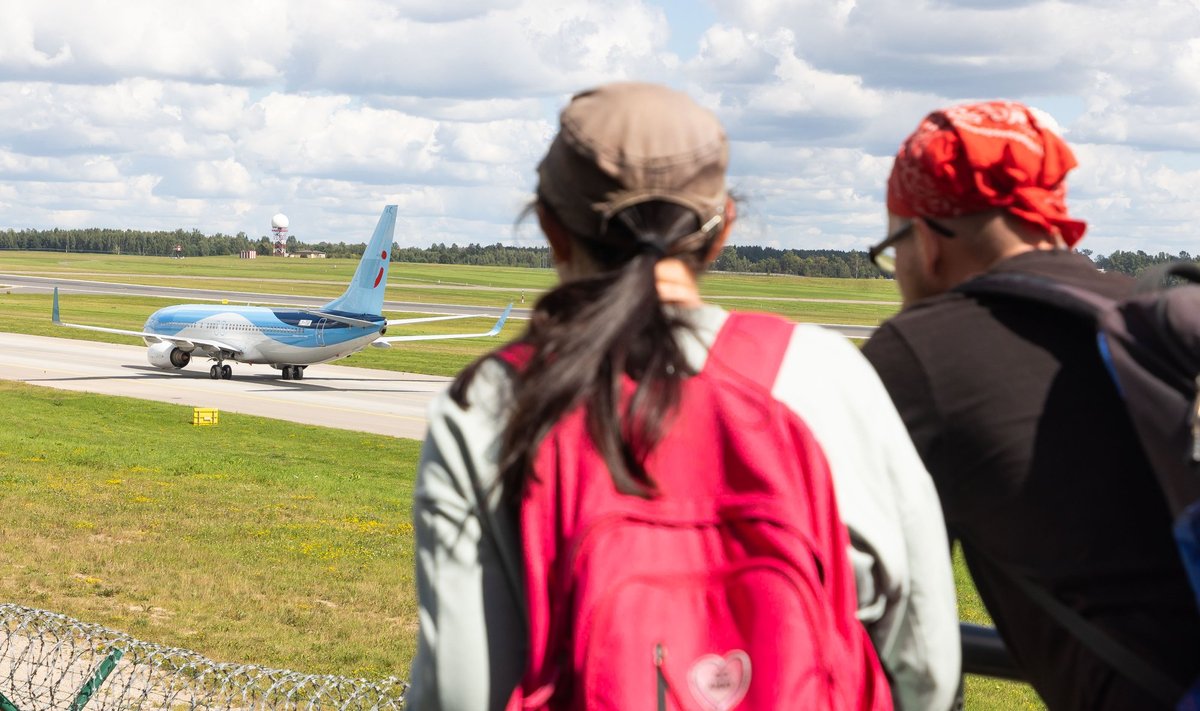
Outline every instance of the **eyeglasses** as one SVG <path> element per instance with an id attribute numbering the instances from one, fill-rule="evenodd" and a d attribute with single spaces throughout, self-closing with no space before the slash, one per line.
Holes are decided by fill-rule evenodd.
<path id="1" fill-rule="evenodd" d="M 882 241 L 868 250 L 868 257 L 875 266 L 886 274 L 895 274 L 896 262 L 894 245 L 906 237 L 914 227 L 914 222 L 910 220 L 892 232 Z M 956 236 L 954 232 L 947 227 L 928 218 L 920 218 L 935 232 L 947 238 L 952 238 Z"/>

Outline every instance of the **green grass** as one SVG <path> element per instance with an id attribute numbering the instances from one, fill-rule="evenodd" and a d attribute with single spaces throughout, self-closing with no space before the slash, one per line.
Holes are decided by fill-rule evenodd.
<path id="1" fill-rule="evenodd" d="M 971 711 L 1024 711 L 1045 709 L 1045 705 L 1032 687 L 1027 684 L 973 675 L 965 678 L 965 708 Z M 956 587 L 959 618 L 964 621 L 991 626 L 992 622 L 974 586 L 960 548 L 956 547 L 953 559 L 953 567 Z"/>
<path id="2" fill-rule="evenodd" d="M 190 408 L 130 399 L 73 393 L 0 381 L 0 411 L 21 413 L 0 430 L 0 499 L 6 503 L 0 522 L 0 600 L 44 608 L 125 631 L 146 641 L 192 649 L 214 659 L 354 676 L 405 675 L 415 649 L 416 613 L 410 507 L 419 443 L 222 412 L 217 427 L 192 427 Z M 1026 685 L 972 677 L 967 680 L 967 709 L 1041 709 L 1037 695 Z M 961 619 L 985 624 L 989 622 L 959 555 L 954 562 Z"/>
<path id="3" fill-rule="evenodd" d="M 405 675 L 415 649 L 416 611 L 410 505 L 419 443 L 222 412 L 217 427 L 192 427 L 190 408 L 129 399 L 73 393 L 0 381 L 0 411 L 21 413 L 0 430 L 0 494 L 6 513 L 0 520 L 0 600 L 44 608 L 125 631 L 146 641 L 192 649 L 215 659 L 354 676 Z M 967 709 L 1043 709 L 1030 686 L 970 676 L 967 681 Z M 960 556 L 954 562 L 961 619 L 989 624 Z"/>
<path id="4" fill-rule="evenodd" d="M 35 252 L 0 252 L 0 272 L 162 286 L 187 286 L 215 290 L 333 297 L 341 292 L 358 263 L 350 259 L 325 259 L 321 260 L 264 258 L 244 261 L 235 257 L 199 257 L 180 260 L 152 257 Z M 530 305 L 557 280 L 552 269 L 395 263 L 390 266 L 387 294 L 388 300 L 471 305 L 501 305 L 512 301 L 519 303 L 523 294 Z M 899 298 L 894 281 L 879 279 L 843 279 L 731 274 L 708 274 L 702 282 L 702 293 L 708 298 L 731 297 L 744 298 L 858 300 L 877 301 L 885 316 L 894 312 Z"/>
<path id="5" fill-rule="evenodd" d="M 0 272 L 167 286 L 185 285 L 214 290 L 333 297 L 340 293 L 356 265 L 355 260 L 337 259 L 315 260 L 267 258 L 244 261 L 233 257 L 208 257 L 179 260 L 151 257 L 34 252 L 0 252 Z M 724 274 L 710 274 L 702 281 L 702 290 L 710 301 L 728 308 L 774 312 L 800 322 L 876 325 L 897 311 L 895 282 L 877 279 L 834 279 Z M 408 264 L 396 263 L 391 266 L 388 290 L 389 300 L 497 306 L 511 302 L 529 307 L 556 279 L 551 269 Z M 368 349 L 342 360 L 338 364 L 451 376 L 479 355 L 524 329 L 524 322 L 512 321 L 499 338 L 400 344 L 389 350 Z M 62 298 L 62 314 L 65 321 L 140 331 L 148 315 L 173 300 L 155 298 L 66 294 Z M 50 296 L 0 290 L 0 330 L 13 332 L 138 345 L 136 338 L 53 327 L 49 322 Z M 391 335 L 449 333 L 487 330 L 487 319 L 397 327 Z M 388 313 L 389 318 L 402 318 L 413 314 Z M 818 303 L 804 299 L 844 300 Z M 843 303 L 848 300 L 874 303 Z"/>
<path id="6" fill-rule="evenodd" d="M 0 431 L 0 488 L 7 514 L 0 522 L 0 599 L 50 609 L 124 630 L 145 640 L 189 648 L 218 659 L 348 675 L 405 675 L 415 647 L 416 623 L 409 510 L 418 443 L 223 413 L 217 428 L 193 428 L 186 407 L 62 392 L 0 382 L 0 411 L 22 413 Z M 339 292 L 355 266 L 352 260 L 240 260 L 224 257 L 185 259 L 0 252 L 0 270 L 176 286 L 183 276 L 200 288 L 332 296 Z M 707 299 L 730 308 L 773 311 L 801 321 L 875 324 L 897 311 L 895 282 L 712 274 L 702 283 Z M 527 306 L 555 280 L 551 270 L 392 264 L 388 299 L 495 305 L 526 296 Z M 497 338 L 400 344 L 389 350 L 366 349 L 338 364 L 449 375 L 525 327 L 516 321 Z M 63 295 L 64 320 L 139 330 L 147 316 L 169 301 L 142 297 Z M 49 321 L 50 295 L 0 292 L 0 330 L 132 344 L 138 339 L 54 327 Z M 966 689 L 967 709 L 1044 709 L 1029 686 L 970 676 Z M 954 564 L 962 620 L 990 623 L 959 555 Z M 396 328 L 391 335 L 485 330 L 487 318 Z M 835 299 L 844 303 L 811 303 L 797 299 Z"/>
<path id="7" fill-rule="evenodd" d="M 216 427 L 193 427 L 190 408 L 137 400 L 73 393 L 0 381 L 0 411 L 15 413 L 0 430 L 0 600 L 44 608 L 122 630 L 146 641 L 192 649 L 215 659 L 355 676 L 405 675 L 415 648 L 416 613 L 410 510 L 418 442 L 224 413 Z"/>

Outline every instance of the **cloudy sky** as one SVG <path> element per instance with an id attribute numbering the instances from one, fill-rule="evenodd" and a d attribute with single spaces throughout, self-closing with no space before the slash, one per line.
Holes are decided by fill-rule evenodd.
<path id="1" fill-rule="evenodd" d="M 512 222 L 533 189 L 534 167 L 555 131 L 558 111 L 574 91 L 617 78 L 659 81 L 687 91 L 719 114 L 732 138 L 732 182 L 745 200 L 734 242 L 800 248 L 865 248 L 883 233 L 883 185 L 895 147 L 929 109 L 976 98 L 1017 98 L 1045 109 L 1058 119 L 1082 164 L 1069 180 L 1071 209 L 1091 224 L 1081 248 L 1200 252 L 1200 0 L 392 0 L 124 0 L 105 4 L 54 0 L 0 0 L 0 228 L 95 226 L 266 234 L 272 214 L 283 211 L 300 240 L 364 241 L 384 203 L 400 204 L 397 243 L 422 246 L 435 242 L 536 243 L 531 224 L 514 232 Z"/>

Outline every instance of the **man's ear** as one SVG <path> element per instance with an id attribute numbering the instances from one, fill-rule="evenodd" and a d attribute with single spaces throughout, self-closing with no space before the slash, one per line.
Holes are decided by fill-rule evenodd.
<path id="1" fill-rule="evenodd" d="M 536 212 L 540 227 L 550 243 L 551 253 L 555 264 L 571 262 L 571 241 L 566 230 L 554 215 L 539 202 L 536 207 Z"/>
<path id="2" fill-rule="evenodd" d="M 726 204 L 721 227 L 717 235 L 712 242 L 705 257 L 705 265 L 715 261 L 720 254 L 730 234 L 737 215 L 737 211 L 736 204 L 732 198 L 727 198 Z"/>

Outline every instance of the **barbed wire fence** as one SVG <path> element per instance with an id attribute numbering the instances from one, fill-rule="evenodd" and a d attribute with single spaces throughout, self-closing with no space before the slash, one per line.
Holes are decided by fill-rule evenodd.
<path id="1" fill-rule="evenodd" d="M 224 710 L 401 709 L 407 684 L 395 676 L 375 681 L 211 661 L 195 652 L 139 641 L 123 633 L 47 611 L 0 603 L 0 711 L 90 711 L 167 709 L 171 711 L 186 709 Z"/>

